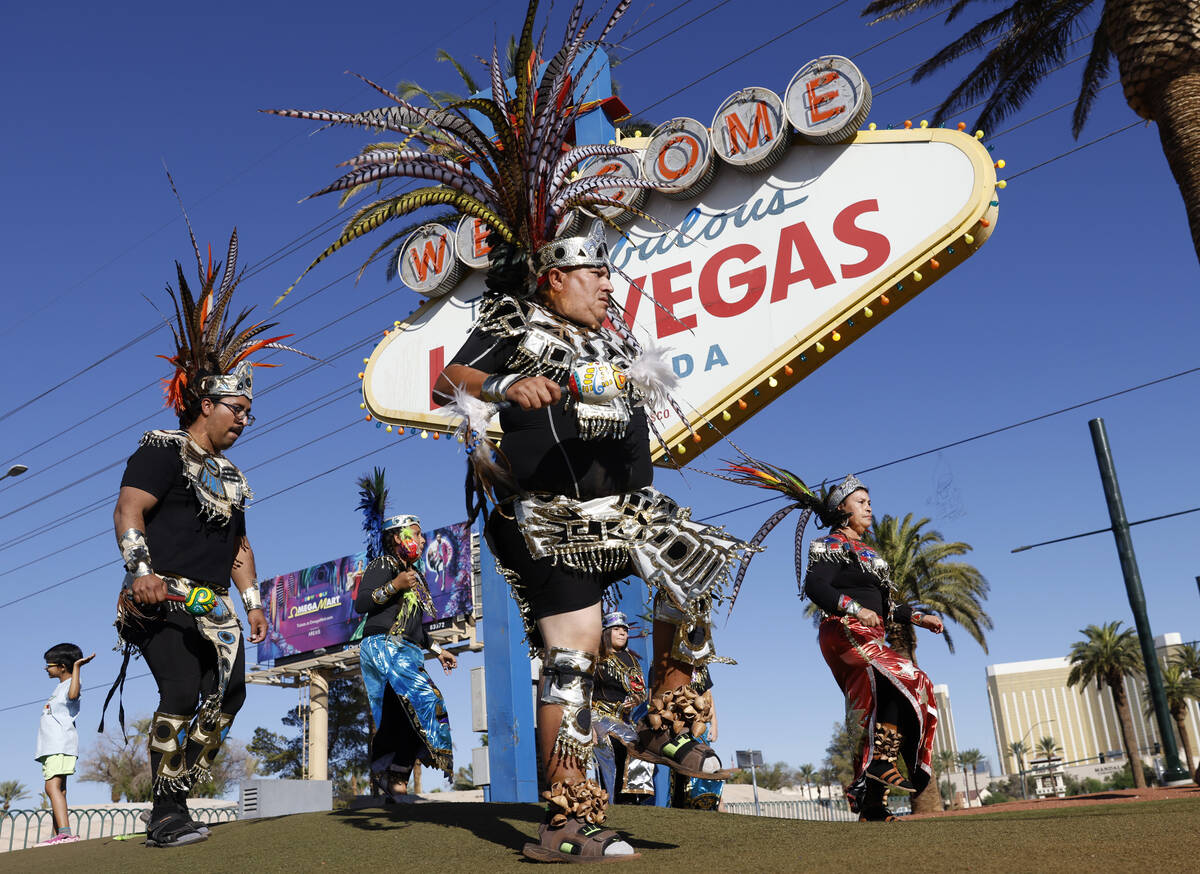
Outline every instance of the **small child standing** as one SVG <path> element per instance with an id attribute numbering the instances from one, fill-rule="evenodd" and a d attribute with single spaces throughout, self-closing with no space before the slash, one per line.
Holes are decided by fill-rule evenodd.
<path id="1" fill-rule="evenodd" d="M 49 677 L 59 682 L 45 705 L 39 727 L 36 758 L 42 765 L 46 794 L 50 801 L 56 834 L 36 846 L 56 845 L 80 840 L 70 832 L 66 795 L 66 777 L 74 773 L 78 751 L 78 734 L 74 724 L 80 708 L 80 668 L 95 657 L 95 653 L 85 658 L 77 645 L 70 643 L 59 643 L 45 652 L 46 670 Z"/>

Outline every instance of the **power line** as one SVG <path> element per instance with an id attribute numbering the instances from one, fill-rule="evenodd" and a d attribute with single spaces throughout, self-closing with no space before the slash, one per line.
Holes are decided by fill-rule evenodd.
<path id="1" fill-rule="evenodd" d="M 1053 157 L 1006 177 L 1010 180 L 1013 180 L 1084 149 L 1145 123 L 1140 119 L 1131 123 Z"/>
<path id="2" fill-rule="evenodd" d="M 0 707 L 0 712 L 5 712 L 29 706 L 40 705 L 45 703 L 46 698 L 40 698 L 36 700 Z M 109 684 L 103 683 L 101 684 L 85 687 L 80 691 L 87 692 L 106 689 Z M 151 676 L 149 671 L 139 674 L 131 675 L 126 678 L 126 682 Z"/>
<path id="3" fill-rule="evenodd" d="M 1199 372 L 1200 367 L 1194 367 L 1178 372 L 1042 414 L 929 449 L 856 471 L 856 476 L 869 473 L 1002 433 L 1083 408 L 1090 405 L 1115 398 Z M 699 521 L 706 521 L 783 498 L 780 494 L 748 504 L 719 512 Z M 1147 522 L 1194 511 L 1189 510 L 1141 521 Z M 1106 528 L 1099 531 L 1112 530 Z"/>
<path id="4" fill-rule="evenodd" d="M 409 433 L 394 441 L 389 441 L 378 447 L 346 461 L 255 500 L 256 506 L 337 471 L 343 468 L 411 439 L 413 435 Z M 82 572 L 0 604 L 0 609 L 6 608 L 89 575 L 103 569 L 119 564 L 119 559 L 113 559 Z"/>
<path id="5" fill-rule="evenodd" d="M 1064 537 L 1057 538 L 1011 549 L 1010 553 L 1018 553 L 1042 546 L 1064 542 L 1113 531 L 1113 526 L 1103 528 Z M 1200 506 L 1189 509 L 1161 515 L 1133 522 L 1127 523 L 1129 527 L 1181 516 L 1200 511 Z"/>

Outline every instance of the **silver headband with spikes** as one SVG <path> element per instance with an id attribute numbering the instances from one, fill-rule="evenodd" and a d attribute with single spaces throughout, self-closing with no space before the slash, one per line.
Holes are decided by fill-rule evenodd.
<path id="1" fill-rule="evenodd" d="M 385 519 L 382 526 L 384 532 L 411 525 L 415 525 L 420 526 L 420 520 L 418 516 L 413 514 L 400 514 Z"/>
<path id="2" fill-rule="evenodd" d="M 199 386 L 199 393 L 201 397 L 243 396 L 248 400 L 252 400 L 253 371 L 252 363 L 243 361 L 231 374 L 208 376 L 201 378 Z"/>
<path id="3" fill-rule="evenodd" d="M 830 490 L 826 500 L 826 510 L 832 512 L 850 495 L 857 490 L 867 490 L 867 486 L 851 473 L 837 486 Z"/>
<path id="4" fill-rule="evenodd" d="M 534 266 L 536 274 L 539 278 L 552 268 L 567 270 L 582 267 L 609 267 L 609 252 L 602 222 L 595 220 L 586 236 L 564 237 L 546 244 L 537 249 Z"/>

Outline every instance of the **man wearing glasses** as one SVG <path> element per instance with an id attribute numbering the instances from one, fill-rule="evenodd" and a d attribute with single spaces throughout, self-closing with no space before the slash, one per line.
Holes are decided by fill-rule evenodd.
<path id="1" fill-rule="evenodd" d="M 191 820 L 186 801 L 193 786 L 210 780 L 210 768 L 246 695 L 244 643 L 230 590 L 231 581 L 239 592 L 249 626 L 249 641 L 256 643 L 266 638 L 268 627 L 257 586 L 254 556 L 247 536 L 244 509 L 252 495 L 242 472 L 224 455 L 255 420 L 251 413 L 253 372 L 248 356 L 285 338 L 256 339 L 273 325 L 240 328 L 245 313 L 228 327 L 224 323 L 235 284 L 236 236 L 219 289 L 216 269 L 200 264 L 201 293 L 193 298 L 181 271 L 173 356 L 161 356 L 175 366 L 175 377 L 165 380 L 167 403 L 178 414 L 179 430 L 149 430 L 126 465 L 114 514 L 115 531 L 127 572 L 118 604 L 117 628 L 124 645 L 125 665 L 134 650 L 140 651 L 155 678 L 160 698 L 150 726 L 149 748 L 153 787 L 153 806 L 147 828 L 148 846 L 178 846 L 206 839 L 209 829 Z"/>

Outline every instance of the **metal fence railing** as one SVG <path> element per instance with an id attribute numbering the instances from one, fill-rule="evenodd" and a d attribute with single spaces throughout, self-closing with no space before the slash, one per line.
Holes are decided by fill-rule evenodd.
<path id="1" fill-rule="evenodd" d="M 94 808 L 70 808 L 68 817 L 72 832 L 84 839 L 141 834 L 145 833 L 145 824 L 140 817 L 150 809 L 146 807 Z M 25 849 L 51 837 L 54 833 L 52 814 L 48 809 L 34 810 L 11 810 L 0 814 L 0 852 Z M 236 820 L 239 807 L 232 805 L 221 807 L 190 807 L 190 813 L 195 821 L 211 825 Z"/>
<path id="2" fill-rule="evenodd" d="M 759 804 L 759 815 L 764 817 L 818 821 L 845 822 L 857 821 L 857 815 L 851 812 L 846 801 L 836 799 L 831 802 L 827 800 L 764 801 Z M 724 807 L 725 812 L 744 815 L 756 815 L 754 802 L 725 802 Z M 898 815 L 911 813 L 911 807 L 907 800 L 903 801 L 892 798 L 888 803 L 892 811 Z"/>

